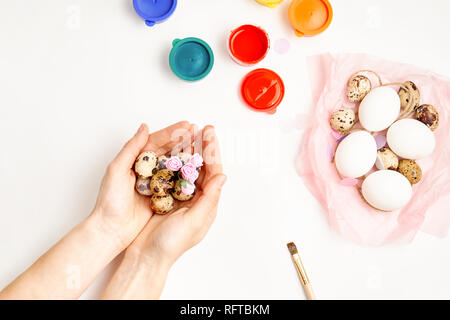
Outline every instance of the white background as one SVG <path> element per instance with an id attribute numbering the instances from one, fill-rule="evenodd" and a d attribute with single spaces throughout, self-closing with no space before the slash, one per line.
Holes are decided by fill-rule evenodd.
<path id="1" fill-rule="evenodd" d="M 311 106 L 310 90 L 306 71 L 305 56 L 326 52 L 363 52 L 417 65 L 444 75 L 450 76 L 449 1 L 333 0 L 334 18 L 330 28 L 322 35 L 312 38 L 295 38 L 287 18 L 288 0 L 275 9 L 264 8 L 252 0 L 181 0 L 173 16 L 165 23 L 149 29 L 134 12 L 131 0 L 0 0 L 0 253 L 0 289 L 11 281 L 91 211 L 105 166 L 144 120 L 153 131 L 183 119 L 203 125 L 211 123 L 217 128 L 221 141 L 228 180 L 216 222 L 203 242 L 183 256 L 171 270 L 162 298 L 190 299 L 205 298 L 305 299 L 285 244 L 290 240 L 297 243 L 318 297 L 323 299 L 450 298 L 450 238 L 440 239 L 420 233 L 410 245 L 375 248 L 363 247 L 345 240 L 329 228 L 324 213 L 296 175 L 293 163 L 301 134 L 292 124 L 296 114 L 306 112 Z M 239 66 L 228 57 L 225 41 L 230 30 L 244 23 L 254 23 L 265 28 L 274 44 L 278 38 L 288 39 L 292 46 L 284 56 L 272 49 L 266 59 L 257 66 L 272 68 L 284 78 L 287 95 L 275 115 L 255 113 L 244 106 L 238 95 L 239 80 L 252 69 Z M 201 82 L 189 83 L 177 79 L 168 68 L 168 56 L 173 38 L 199 37 L 211 44 L 216 60 L 212 73 Z M 97 298 L 114 267 L 113 262 L 82 298 Z"/>

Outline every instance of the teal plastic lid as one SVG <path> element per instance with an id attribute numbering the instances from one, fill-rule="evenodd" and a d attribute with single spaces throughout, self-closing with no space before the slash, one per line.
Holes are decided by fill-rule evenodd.
<path id="1" fill-rule="evenodd" d="M 209 45 L 201 39 L 191 37 L 180 40 L 176 38 L 173 42 L 173 47 L 170 53 L 169 60 L 170 67 L 174 74 L 180 78 L 187 81 L 196 81 L 201 79 L 208 75 L 212 68 L 214 63 L 214 55 Z"/>

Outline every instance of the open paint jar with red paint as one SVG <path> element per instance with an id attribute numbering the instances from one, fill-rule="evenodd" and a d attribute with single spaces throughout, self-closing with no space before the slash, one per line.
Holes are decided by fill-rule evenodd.
<path id="1" fill-rule="evenodd" d="M 268 35 L 262 28 L 252 25 L 242 25 L 231 32 L 228 42 L 228 46 L 230 54 L 234 61 L 244 66 L 250 66 L 259 62 L 265 58 L 270 47 L 270 43 Z"/>

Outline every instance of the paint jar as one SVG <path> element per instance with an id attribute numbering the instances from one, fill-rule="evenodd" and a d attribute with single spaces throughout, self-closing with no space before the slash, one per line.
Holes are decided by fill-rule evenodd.
<path id="1" fill-rule="evenodd" d="M 293 0 L 289 8 L 289 17 L 291 24 L 295 31 L 295 33 L 298 37 L 309 36 L 314 36 L 326 30 L 329 26 L 332 20 L 333 12 L 331 5 L 328 0 Z"/>
<path id="2" fill-rule="evenodd" d="M 270 47 L 270 43 L 268 35 L 262 28 L 252 25 L 246 24 L 248 25 L 243 25 L 232 31 L 228 40 L 228 46 L 229 52 L 234 61 L 244 66 L 249 66 L 254 65 L 264 59 L 267 54 Z"/>
<path id="3" fill-rule="evenodd" d="M 136 12 L 140 17 L 144 19 L 147 26 L 153 26 L 157 23 L 160 23 L 166 20 L 172 15 L 176 8 L 177 4 L 177 0 L 133 0 L 133 5 Z"/>
<path id="4" fill-rule="evenodd" d="M 280 4 L 283 0 L 255 0 L 259 3 L 270 8 L 274 8 Z"/>
<path id="5" fill-rule="evenodd" d="M 241 93 L 244 100 L 250 108 L 257 111 L 266 112 L 272 114 L 276 112 L 276 108 L 280 105 L 284 97 L 285 89 L 284 84 L 280 76 L 272 70 L 260 68 L 252 71 L 245 76 L 242 82 L 241 89 Z"/>
<path id="6" fill-rule="evenodd" d="M 190 37 L 192 38 L 178 39 L 173 40 L 173 47 L 169 56 L 169 65 L 174 74 L 180 78 L 187 81 L 197 81 L 207 76 L 213 67 L 214 61 L 214 55 L 209 45 L 201 39 Z"/>

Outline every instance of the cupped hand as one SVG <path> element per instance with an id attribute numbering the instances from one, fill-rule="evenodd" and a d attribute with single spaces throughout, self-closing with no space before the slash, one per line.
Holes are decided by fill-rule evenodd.
<path id="1" fill-rule="evenodd" d="M 105 175 L 102 181 L 99 193 L 93 214 L 100 218 L 100 227 L 104 230 L 118 238 L 120 245 L 124 248 L 128 246 L 144 227 L 152 215 L 149 198 L 139 195 L 135 190 L 136 177 L 133 168 L 135 160 L 141 152 L 149 150 L 156 152 L 159 155 L 167 153 L 179 143 L 179 137 L 192 130 L 193 126 L 187 122 L 183 121 L 151 134 L 148 133 L 148 128 L 146 124 L 142 124 L 136 133 L 125 145 L 108 167 Z"/>
<path id="2" fill-rule="evenodd" d="M 213 126 L 207 126 L 201 132 L 202 148 L 198 148 L 198 144 L 194 144 L 191 150 L 202 154 L 204 161 L 199 178 L 196 183 L 196 194 L 192 200 L 184 202 L 178 202 L 178 209 L 166 215 L 153 215 L 143 230 L 126 251 L 130 254 L 137 255 L 144 259 L 156 260 L 170 267 L 183 253 L 201 241 L 204 237 L 215 219 L 222 188 L 226 181 L 226 177 L 223 172 L 218 141 Z"/>

